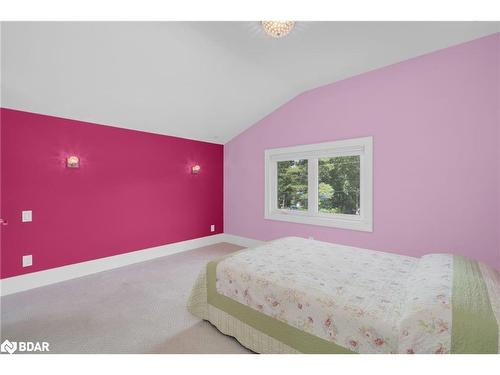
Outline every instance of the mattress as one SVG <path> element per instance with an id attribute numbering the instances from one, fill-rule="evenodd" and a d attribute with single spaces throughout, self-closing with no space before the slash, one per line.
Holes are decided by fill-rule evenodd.
<path id="1" fill-rule="evenodd" d="M 210 321 L 222 331 L 235 337 L 246 346 L 257 352 L 322 353 L 410 353 L 498 352 L 498 293 L 498 272 L 468 259 L 447 254 L 434 254 L 417 258 L 293 237 L 286 237 L 251 249 L 247 249 L 209 263 L 201 273 L 188 304 L 190 311 L 201 318 Z"/>

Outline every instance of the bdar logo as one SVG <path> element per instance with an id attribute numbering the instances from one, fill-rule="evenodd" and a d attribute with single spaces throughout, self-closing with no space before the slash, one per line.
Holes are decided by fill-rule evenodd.
<path id="1" fill-rule="evenodd" d="M 34 342 L 28 341 L 26 342 L 22 341 L 16 342 L 12 342 L 6 339 L 0 346 L 0 352 L 6 352 L 12 354 L 16 352 L 48 352 L 50 351 L 48 342 Z"/>
<path id="2" fill-rule="evenodd" d="M 10 342 L 9 340 L 5 340 L 0 346 L 0 351 L 3 352 L 8 352 L 9 354 L 13 354 L 17 349 L 17 342 Z"/>

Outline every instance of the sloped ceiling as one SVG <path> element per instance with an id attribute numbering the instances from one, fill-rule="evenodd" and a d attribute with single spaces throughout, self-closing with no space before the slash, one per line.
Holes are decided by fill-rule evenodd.
<path id="1" fill-rule="evenodd" d="M 1 30 L 2 44 L 2 89 L 1 106 L 10 108 L 145 131 L 222 143 L 226 142 L 293 97 L 306 90 L 499 31 L 499 23 L 469 22 L 298 22 L 290 35 L 282 39 L 272 39 L 263 33 L 258 22 L 20 22 L 4 23 Z"/>

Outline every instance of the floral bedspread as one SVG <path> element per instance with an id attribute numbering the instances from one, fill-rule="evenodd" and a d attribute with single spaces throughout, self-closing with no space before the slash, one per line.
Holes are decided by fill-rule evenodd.
<path id="1" fill-rule="evenodd" d="M 443 254 L 431 254 L 416 258 L 292 237 L 269 242 L 255 248 L 242 251 L 209 263 L 206 272 L 206 281 L 200 288 L 204 291 L 201 318 L 213 321 L 206 306 L 213 304 L 245 324 L 245 332 L 252 328 L 282 342 L 300 352 L 342 352 L 335 348 L 340 346 L 348 352 L 371 353 L 500 353 L 500 272 L 485 264 L 459 255 Z M 286 328 L 296 330 L 291 335 Z M 265 352 L 269 349 L 256 346 Z M 317 343 L 327 343 L 326 347 Z"/>
<path id="2" fill-rule="evenodd" d="M 216 286 L 217 292 L 283 322 L 355 352 L 366 353 L 392 353 L 418 351 L 419 333 L 422 328 L 443 334 L 435 341 L 436 349 L 445 352 L 449 349 L 449 333 L 445 333 L 452 322 L 449 312 L 450 284 L 448 278 L 444 278 L 437 289 L 433 288 L 422 294 L 416 294 L 418 299 L 408 306 L 408 290 L 416 284 L 427 281 L 419 275 L 432 270 L 434 263 L 431 259 L 421 265 L 418 258 L 338 245 L 294 237 L 289 237 L 267 243 L 251 250 L 238 253 L 219 262 L 216 271 Z M 442 302 L 442 309 L 436 312 L 438 318 L 430 321 L 429 326 L 413 320 L 408 322 L 403 335 L 400 326 L 405 314 L 417 304 L 437 298 Z M 404 342 L 404 348 L 400 350 L 399 345 L 400 337 Z"/>
<path id="3" fill-rule="evenodd" d="M 451 352 L 452 311 L 451 307 L 453 272 L 453 256 L 449 254 L 432 254 L 421 257 L 415 270 L 409 278 L 407 297 L 400 327 L 400 338 L 399 342 L 400 352 L 409 354 L 418 353 L 434 353 L 439 354 Z"/>

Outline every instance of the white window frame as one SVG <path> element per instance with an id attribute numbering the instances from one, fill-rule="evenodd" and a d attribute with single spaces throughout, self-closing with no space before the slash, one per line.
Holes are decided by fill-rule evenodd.
<path id="1" fill-rule="evenodd" d="M 324 226 L 371 232 L 373 231 L 373 137 L 363 137 L 338 141 L 265 150 L 265 219 L 291 222 Z M 321 213 L 318 210 L 318 158 L 325 157 L 354 156 L 360 155 L 360 215 L 356 215 Z M 308 211 L 303 211 L 279 209 L 277 202 L 277 162 L 282 161 L 297 160 L 308 159 Z"/>

